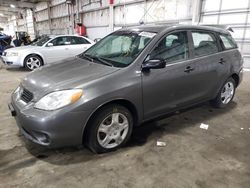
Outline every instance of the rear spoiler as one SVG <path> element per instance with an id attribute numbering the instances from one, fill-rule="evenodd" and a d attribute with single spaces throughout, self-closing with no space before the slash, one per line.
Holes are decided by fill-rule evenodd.
<path id="1" fill-rule="evenodd" d="M 200 26 L 205 26 L 214 27 L 226 30 L 233 32 L 234 32 L 232 28 L 230 26 L 226 25 L 219 25 L 213 24 L 215 25 L 212 24 L 210 25 L 202 25 Z"/>

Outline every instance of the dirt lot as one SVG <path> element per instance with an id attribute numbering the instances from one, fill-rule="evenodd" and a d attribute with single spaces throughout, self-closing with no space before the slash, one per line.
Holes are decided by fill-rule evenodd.
<path id="1" fill-rule="evenodd" d="M 7 105 L 11 92 L 15 89 L 19 82 L 28 72 L 22 69 L 6 69 L 3 65 L 0 69 L 0 187 L 83 187 L 105 187 L 109 188 L 116 187 L 136 187 L 199 188 L 250 188 L 250 72 L 245 72 L 244 81 L 238 89 L 235 99 L 227 109 L 214 109 L 208 104 L 204 104 L 159 121 L 150 122 L 135 130 L 135 132 L 127 146 L 113 153 L 98 155 L 93 154 L 85 148 L 76 147 L 51 150 L 33 144 L 26 140 L 19 132 L 14 119 L 10 115 Z M 165 147 L 156 147 L 156 140 L 167 142 Z M 200 129 L 201 122 L 209 125 L 208 130 Z"/>

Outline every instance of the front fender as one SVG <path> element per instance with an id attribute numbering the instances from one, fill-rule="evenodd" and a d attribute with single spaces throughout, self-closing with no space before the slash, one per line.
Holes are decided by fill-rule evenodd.
<path id="1" fill-rule="evenodd" d="M 46 64 L 46 62 L 45 58 L 42 53 L 41 53 L 37 51 L 32 51 L 28 52 L 24 52 L 21 57 L 20 60 L 24 66 L 24 62 L 25 58 L 29 56 L 30 55 L 37 55 L 41 57 L 44 64 Z"/>

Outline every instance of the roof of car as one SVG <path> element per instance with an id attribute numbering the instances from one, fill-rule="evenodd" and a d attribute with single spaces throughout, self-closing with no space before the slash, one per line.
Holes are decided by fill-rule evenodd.
<path id="1" fill-rule="evenodd" d="M 70 36 L 81 37 L 85 38 L 87 37 L 76 35 L 70 35 L 61 34 L 57 35 L 45 35 L 51 38 L 59 37 L 66 36 Z"/>
<path id="2" fill-rule="evenodd" d="M 130 30 L 139 31 L 139 32 L 142 31 L 152 32 L 159 33 L 163 31 L 169 30 L 173 30 L 190 29 L 198 29 L 202 30 L 213 31 L 221 33 L 226 33 L 226 34 L 230 33 L 226 30 L 227 27 L 222 25 L 218 26 L 220 25 L 183 25 L 179 24 L 177 25 L 145 25 L 132 27 L 126 28 L 121 29 L 120 31 Z"/>

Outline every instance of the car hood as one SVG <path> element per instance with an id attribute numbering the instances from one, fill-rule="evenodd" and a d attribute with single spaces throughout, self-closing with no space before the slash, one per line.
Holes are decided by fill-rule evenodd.
<path id="1" fill-rule="evenodd" d="M 50 64 L 45 66 L 30 73 L 24 78 L 21 84 L 22 86 L 30 91 L 34 94 L 35 98 L 39 98 L 44 95 L 53 91 L 57 90 L 77 88 L 82 88 L 86 84 L 90 82 L 101 78 L 114 72 L 119 70 L 119 68 L 112 67 L 100 64 L 95 63 L 76 57 L 70 58 L 54 64 Z"/>

